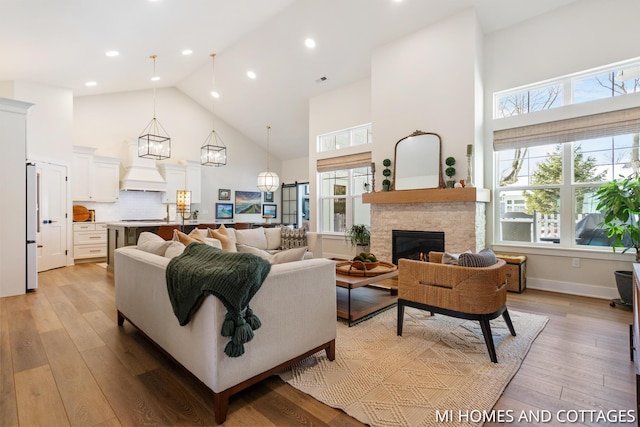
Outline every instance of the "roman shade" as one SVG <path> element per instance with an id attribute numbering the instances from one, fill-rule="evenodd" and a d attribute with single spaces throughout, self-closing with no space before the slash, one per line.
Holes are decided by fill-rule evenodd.
<path id="1" fill-rule="evenodd" d="M 640 108 L 625 109 L 549 122 L 501 130 L 494 132 L 494 150 L 496 151 L 550 144 L 554 144 L 610 136 L 621 135 L 640 132 Z"/>
<path id="2" fill-rule="evenodd" d="M 358 167 L 366 167 L 371 165 L 371 152 L 366 152 L 353 154 L 335 157 L 320 159 L 317 160 L 317 172 L 325 172 L 337 170 L 357 168 Z"/>

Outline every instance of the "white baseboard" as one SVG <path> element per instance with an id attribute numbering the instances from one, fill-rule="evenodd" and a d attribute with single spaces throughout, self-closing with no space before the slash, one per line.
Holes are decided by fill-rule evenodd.
<path id="1" fill-rule="evenodd" d="M 616 288 L 588 285 L 579 283 L 556 281 L 541 279 L 527 277 L 527 288 L 546 291 L 596 298 L 603 299 L 611 299 L 620 298 L 620 297 Z"/>

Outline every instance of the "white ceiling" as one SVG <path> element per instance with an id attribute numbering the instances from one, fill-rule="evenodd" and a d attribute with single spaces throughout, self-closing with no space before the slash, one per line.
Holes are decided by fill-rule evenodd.
<path id="1" fill-rule="evenodd" d="M 108 0 L 0 0 L 0 81 L 17 80 L 36 82 L 71 89 L 78 96 L 152 88 L 152 54 L 158 55 L 156 70 L 161 79 L 157 87 L 176 87 L 222 119 L 259 144 L 266 145 L 266 125 L 271 124 L 271 147 L 273 155 L 284 160 L 308 156 L 308 98 L 370 76 L 370 55 L 375 47 L 415 31 L 470 7 L 475 7 L 485 33 L 492 32 L 577 0 L 347 0 Z M 222 95 L 214 104 L 210 96 L 212 77 L 209 53 L 217 53 L 215 65 L 216 90 Z M 313 37 L 318 45 L 312 51 L 303 46 L 306 37 Z M 113 49 L 121 52 L 117 58 L 107 58 L 104 53 Z M 254 80 L 247 79 L 245 72 L 251 68 L 259 76 Z M 182 56 L 181 51 L 187 48 L 194 50 L 191 56 Z M 97 81 L 97 86 L 87 87 L 83 84 L 90 80 Z M 317 78 L 328 77 L 324 83 L 316 83 Z"/>

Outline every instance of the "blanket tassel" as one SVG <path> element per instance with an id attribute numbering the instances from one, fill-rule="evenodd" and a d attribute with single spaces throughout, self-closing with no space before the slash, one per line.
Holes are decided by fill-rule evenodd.
<path id="1" fill-rule="evenodd" d="M 261 322 L 259 318 L 254 314 L 251 308 L 247 306 L 246 312 L 245 315 L 245 321 L 249 324 L 252 329 L 252 330 L 256 330 L 260 328 L 261 326 Z"/>
<path id="2" fill-rule="evenodd" d="M 236 322 L 235 330 L 232 341 L 238 344 L 243 344 L 248 342 L 252 340 L 254 336 L 253 330 L 249 324 L 248 325 L 244 319 L 241 316 Z"/>
<path id="3" fill-rule="evenodd" d="M 238 357 L 245 353 L 244 345 L 240 343 L 241 344 L 237 344 L 232 340 L 226 344 L 224 351 L 229 357 Z"/>
<path id="4" fill-rule="evenodd" d="M 227 313 L 225 316 L 225 320 L 223 322 L 221 331 L 221 335 L 225 337 L 231 337 L 234 335 L 235 327 L 235 323 L 231 314 Z"/>

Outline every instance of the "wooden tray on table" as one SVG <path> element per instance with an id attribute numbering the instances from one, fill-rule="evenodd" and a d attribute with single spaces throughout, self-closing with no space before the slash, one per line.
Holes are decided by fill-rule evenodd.
<path id="1" fill-rule="evenodd" d="M 368 277 L 379 276 L 377 275 L 385 274 L 397 270 L 397 266 L 389 262 L 383 261 L 377 261 L 378 265 L 373 268 L 369 269 L 366 268 L 362 269 L 362 262 L 358 261 L 352 261 L 333 258 L 336 263 L 336 272 L 341 274 L 353 276 Z"/>

